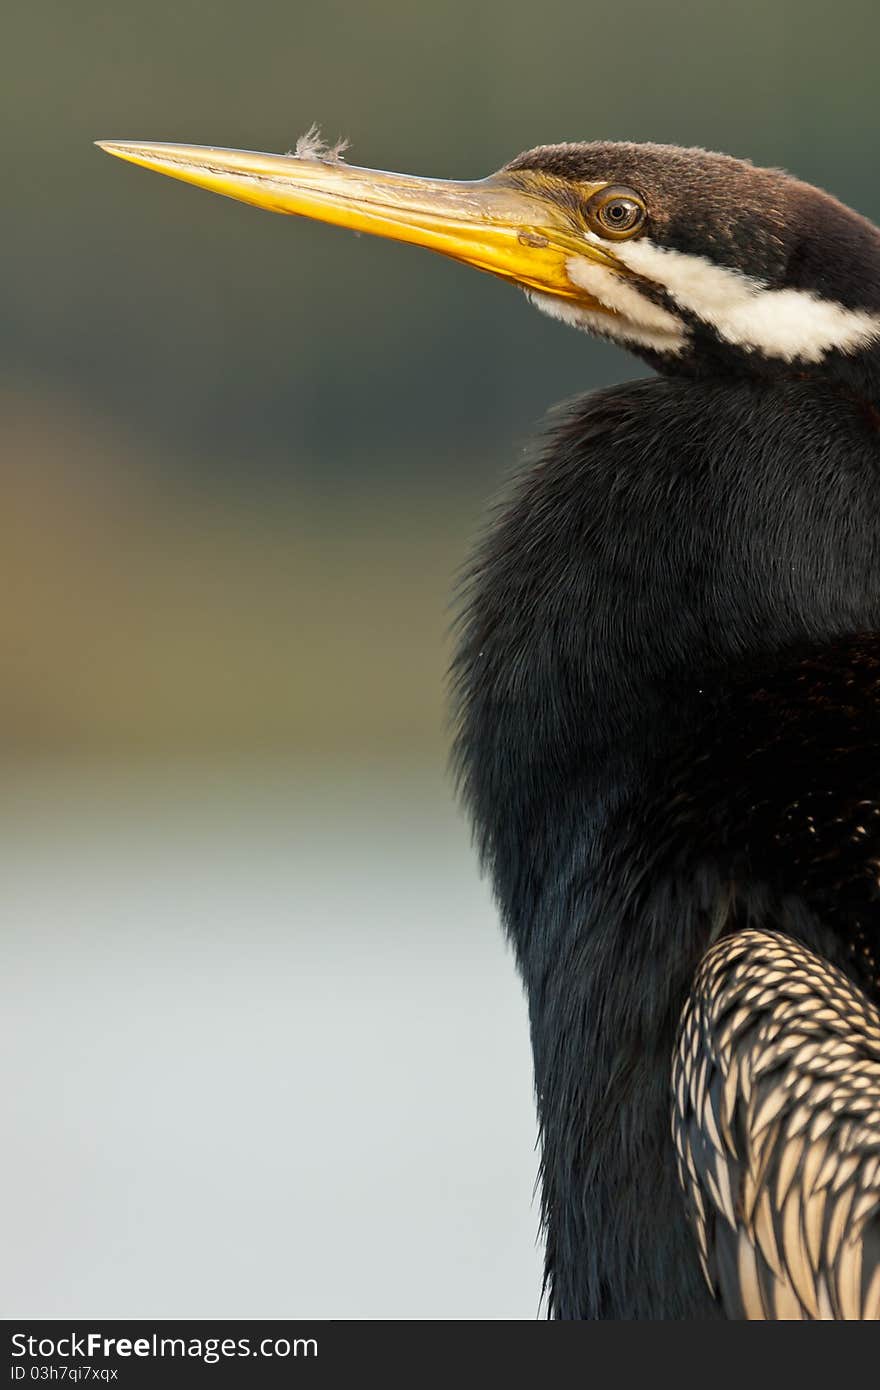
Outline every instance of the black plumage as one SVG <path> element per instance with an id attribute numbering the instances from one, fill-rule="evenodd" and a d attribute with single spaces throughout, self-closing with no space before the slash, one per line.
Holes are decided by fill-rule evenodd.
<path id="1" fill-rule="evenodd" d="M 783 929 L 807 942 L 877 999 L 880 946 L 880 639 L 880 453 L 875 425 L 860 405 L 814 383 L 648 380 L 592 396 L 567 408 L 492 527 L 475 564 L 457 669 L 461 717 L 458 756 L 468 800 L 528 989 L 542 1142 L 542 1183 L 550 1308 L 559 1317 L 696 1317 L 718 1311 L 700 1275 L 679 1192 L 671 1143 L 669 1058 L 697 965 L 715 936 L 747 922 Z"/>
<path id="2" fill-rule="evenodd" d="M 700 150 L 602 143 L 536 148 L 481 183 L 448 185 L 318 162 L 178 146 L 108 146 L 123 158 L 261 205 L 419 242 L 515 281 L 547 312 L 631 346 L 658 375 L 581 398 L 557 410 L 538 449 L 497 508 L 466 577 L 454 674 L 459 780 L 528 993 L 541 1145 L 548 1311 L 557 1318 L 880 1317 L 880 1043 L 880 248 L 880 231 L 835 199 L 785 174 Z"/>

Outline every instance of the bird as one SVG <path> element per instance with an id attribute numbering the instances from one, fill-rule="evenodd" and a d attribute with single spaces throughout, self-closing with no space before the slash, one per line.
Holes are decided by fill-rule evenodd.
<path id="1" fill-rule="evenodd" d="M 536 146 L 480 181 L 435 180 L 356 167 L 312 130 L 288 156 L 162 143 L 103 142 L 113 156 L 247 203 L 416 244 L 508 280 L 551 317 L 626 347 L 651 370 L 636 380 L 593 391 L 555 408 L 526 463 L 514 474 L 476 546 L 462 583 L 452 680 L 457 778 L 527 994 L 537 1112 L 546 1314 L 561 1320 L 873 1320 L 880 1315 L 880 232 L 870 220 L 796 176 L 722 153 L 650 143 L 595 141 Z"/>

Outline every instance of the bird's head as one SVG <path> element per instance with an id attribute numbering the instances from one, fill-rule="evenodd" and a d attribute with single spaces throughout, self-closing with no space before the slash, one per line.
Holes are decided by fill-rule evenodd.
<path id="1" fill-rule="evenodd" d="M 309 133 L 291 155 L 281 156 L 195 146 L 113 142 L 101 146 L 120 158 L 263 208 L 305 216 L 427 247 L 513 282 L 541 309 L 566 322 L 620 342 L 668 373 L 830 373 L 863 381 L 880 341 L 880 233 L 871 223 L 826 194 L 777 170 L 762 169 L 728 156 L 670 146 L 600 142 L 537 147 L 481 181 L 465 182 L 427 179 L 353 167 Z"/>

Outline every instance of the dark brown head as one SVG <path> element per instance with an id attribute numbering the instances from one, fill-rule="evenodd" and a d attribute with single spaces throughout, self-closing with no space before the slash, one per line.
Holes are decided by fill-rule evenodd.
<path id="1" fill-rule="evenodd" d="M 703 150 L 656 145 L 601 142 L 544 146 L 528 151 L 488 178 L 465 184 L 358 169 L 310 138 L 290 157 L 189 146 L 115 143 L 104 147 L 124 159 L 267 209 L 303 215 L 425 246 L 519 284 L 539 308 L 571 324 L 621 342 L 669 373 L 871 375 L 880 334 L 880 233 L 872 224 L 828 195 L 783 173 Z"/>
<path id="2" fill-rule="evenodd" d="M 568 269 L 611 314 L 581 313 L 579 305 L 561 313 L 558 303 L 532 296 L 543 309 L 644 352 L 666 370 L 734 367 L 738 370 L 814 369 L 836 357 L 858 356 L 880 342 L 880 233 L 875 226 L 827 194 L 780 171 L 703 150 L 648 144 L 594 143 L 539 147 L 518 157 L 506 169 L 526 183 L 547 179 L 548 189 L 565 187 L 585 238 L 612 245 L 613 268 L 575 260 Z M 608 182 L 598 197 L 590 190 L 604 178 Z"/>

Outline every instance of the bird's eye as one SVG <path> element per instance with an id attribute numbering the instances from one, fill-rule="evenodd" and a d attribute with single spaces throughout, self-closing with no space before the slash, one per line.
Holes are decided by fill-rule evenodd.
<path id="1" fill-rule="evenodd" d="M 586 216 L 591 229 L 607 239 L 623 239 L 634 235 L 643 227 L 647 214 L 645 205 L 639 194 L 629 189 L 611 186 L 606 186 L 593 195 L 586 204 Z"/>

